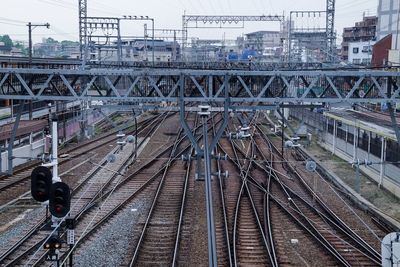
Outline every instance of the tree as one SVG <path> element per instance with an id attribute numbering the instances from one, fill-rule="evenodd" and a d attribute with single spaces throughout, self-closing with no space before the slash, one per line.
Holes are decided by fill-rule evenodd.
<path id="1" fill-rule="evenodd" d="M 52 43 L 58 43 L 58 41 L 50 37 L 48 38 L 47 38 L 45 42 L 49 44 Z"/>
<path id="2" fill-rule="evenodd" d="M 28 55 L 28 48 L 23 45 L 22 43 L 18 42 L 16 42 L 16 44 L 14 46 L 19 49 L 21 49 L 21 50 L 24 55 Z"/>
<path id="3" fill-rule="evenodd" d="M 3 42 L 5 46 L 6 47 L 11 49 L 13 46 L 13 42 L 11 38 L 10 39 L 9 35 L 4 35 L 0 37 L 0 42 Z"/>
<path id="4" fill-rule="evenodd" d="M 64 46 L 79 46 L 79 42 L 67 40 L 63 40 L 62 42 L 61 40 L 61 44 L 64 48 Z"/>

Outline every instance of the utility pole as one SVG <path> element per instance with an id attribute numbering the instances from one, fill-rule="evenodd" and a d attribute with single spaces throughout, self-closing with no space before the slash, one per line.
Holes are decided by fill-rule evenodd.
<path id="1" fill-rule="evenodd" d="M 176 60 L 177 55 L 177 51 L 175 50 L 177 50 L 176 43 L 176 32 L 174 29 L 174 34 L 173 45 L 172 60 L 173 61 L 175 62 Z"/>
<path id="2" fill-rule="evenodd" d="M 29 44 L 29 66 L 31 66 L 32 62 L 32 54 L 33 50 L 32 43 L 32 31 L 37 27 L 45 27 L 49 29 L 50 28 L 50 24 L 49 23 L 41 24 L 33 24 L 30 22 L 26 25 L 28 26 Z M 29 102 L 29 120 L 32 120 L 33 118 L 33 104 L 31 99 Z"/>
<path id="3" fill-rule="evenodd" d="M 145 58 L 146 62 L 148 61 L 147 46 L 147 36 L 148 38 L 147 29 L 147 24 L 144 24 L 144 46 Z M 154 50 L 154 47 L 153 48 Z"/>
<path id="4" fill-rule="evenodd" d="M 32 63 L 32 31 L 37 27 L 45 27 L 49 29 L 50 28 L 50 24 L 49 23 L 41 24 L 33 24 L 30 22 L 26 25 L 28 26 L 29 42 L 29 62 L 30 66 Z"/>
<path id="5" fill-rule="evenodd" d="M 285 138 L 284 131 L 285 125 L 285 121 L 284 108 L 282 104 L 282 118 L 281 133 L 281 137 L 282 141 L 281 146 L 282 162 L 282 167 L 284 167 L 284 146 L 285 140 L 284 142 Z"/>
<path id="6" fill-rule="evenodd" d="M 151 18 L 152 24 L 152 48 L 153 46 L 152 51 L 152 65 L 154 68 L 155 60 L 155 56 L 154 52 L 155 54 L 154 48 L 155 50 L 155 45 L 154 41 L 155 35 L 154 20 L 154 18 Z"/>

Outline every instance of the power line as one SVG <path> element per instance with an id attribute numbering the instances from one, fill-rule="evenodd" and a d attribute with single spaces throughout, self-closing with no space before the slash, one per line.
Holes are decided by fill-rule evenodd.
<path id="1" fill-rule="evenodd" d="M 187 8 L 183 1 L 181 0 L 179 0 L 179 2 L 185 11 L 186 9 L 187 11 Z M 191 4 L 190 0 L 189 2 L 188 0 L 189 4 Z"/>
<path id="2" fill-rule="evenodd" d="M 209 4 L 209 5 L 214 13 L 215 14 L 219 13 L 217 12 L 216 11 L 216 10 L 213 4 L 213 0 L 208 0 Z M 201 2 L 200 0 L 199 2 Z M 207 13 L 207 10 L 206 11 Z"/>
<path id="3" fill-rule="evenodd" d="M 79 8 L 70 6 L 57 2 L 52 2 L 48 0 L 37 0 L 37 1 L 47 4 L 54 6 L 61 7 L 77 11 L 78 9 Z"/>
<path id="4" fill-rule="evenodd" d="M 218 7 L 220 10 L 220 12 L 223 12 L 224 10 L 223 5 L 220 1 L 216 1 L 218 5 Z"/>
<path id="5" fill-rule="evenodd" d="M 8 22 L 20 23 L 21 24 L 26 24 L 27 22 L 19 20 L 12 19 L 3 17 L 0 17 L 0 20 L 4 20 Z"/>
<path id="6" fill-rule="evenodd" d="M 232 6 L 230 0 L 226 0 L 227 2 L 227 6 L 229 7 L 230 13 L 231 15 L 233 13 Z"/>
<path id="7" fill-rule="evenodd" d="M 4 22 L 0 21 L 0 24 L 13 25 L 11 26 L 25 27 L 25 25 L 17 24 L 8 22 Z"/>
<path id="8" fill-rule="evenodd" d="M 71 38 L 77 39 L 77 33 L 73 33 L 73 34 L 65 32 L 62 30 L 56 27 L 53 26 L 49 29 L 51 30 L 59 35 L 73 37 Z"/>

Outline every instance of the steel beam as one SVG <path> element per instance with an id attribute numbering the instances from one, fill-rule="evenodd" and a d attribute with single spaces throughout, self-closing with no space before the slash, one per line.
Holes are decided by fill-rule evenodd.
<path id="1" fill-rule="evenodd" d="M 348 70 L 328 71 L 311 71 L 307 70 L 289 71 L 190 70 L 170 69 L 144 70 L 130 69 L 103 69 L 81 70 L 53 69 L 0 69 L 0 99 L 55 101 L 74 101 L 78 100 L 89 101 L 103 101 L 153 103 L 169 102 L 179 104 L 179 76 L 184 78 L 182 101 L 187 104 L 196 102 L 224 104 L 226 97 L 223 92 L 227 89 L 231 104 L 240 103 L 243 108 L 247 107 L 251 110 L 262 107 L 267 107 L 283 105 L 319 105 L 323 103 L 390 103 L 394 104 L 400 102 L 398 90 L 394 92 L 385 92 L 386 85 L 389 80 L 400 79 L 400 72 L 367 70 L 363 71 Z M 213 81 L 221 81 L 219 86 L 210 91 L 205 86 Z M 361 94 L 364 88 L 373 86 L 377 89 L 366 94 Z M 59 90 L 52 90 L 50 85 L 55 79 Z M 13 92 L 8 91 L 8 84 L 13 84 Z M 226 83 L 222 82 L 225 77 L 230 77 L 230 81 Z M 255 102 L 259 103 L 258 107 L 251 107 Z M 32 77 L 39 77 L 31 84 Z M 251 80 L 251 86 L 245 82 Z"/>

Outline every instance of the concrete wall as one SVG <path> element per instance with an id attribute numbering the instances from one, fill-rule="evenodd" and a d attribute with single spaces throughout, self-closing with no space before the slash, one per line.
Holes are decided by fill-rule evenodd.
<path id="1" fill-rule="evenodd" d="M 46 142 L 45 137 L 34 142 L 29 142 L 32 144 L 25 145 L 20 147 L 14 148 L 13 152 L 13 156 L 16 157 L 35 158 L 45 152 L 45 144 Z M 80 118 L 75 118 L 66 122 L 66 142 L 76 136 L 76 134 L 80 133 L 80 126 L 79 122 Z M 1 153 L 1 168 L 0 172 L 5 172 L 9 169 L 8 162 L 8 152 L 6 151 Z M 103 117 L 100 113 L 96 112 L 90 114 L 87 116 L 88 124 L 91 125 L 103 119 Z M 13 167 L 25 163 L 29 161 L 29 159 L 17 159 L 19 158 L 13 160 Z M 62 136 L 64 129 L 60 124 L 59 131 L 59 136 Z M 106 114 L 112 113 L 112 110 L 105 109 L 103 112 Z M 18 140 L 14 143 L 17 144 Z"/>
<path id="2" fill-rule="evenodd" d="M 400 47 L 400 36 L 397 30 L 400 24 L 399 19 L 399 11 L 400 7 L 399 0 L 379 0 L 378 13 L 378 19 L 377 36 L 378 40 L 380 40 L 389 34 L 392 34 L 392 49 L 398 50 Z"/>
<path id="3" fill-rule="evenodd" d="M 13 149 L 13 156 L 18 157 L 29 157 L 34 158 L 44 153 L 45 144 L 45 140 L 44 138 L 37 141 L 27 145 Z M 8 166 L 8 151 L 1 153 L 1 171 L 4 172 L 9 169 Z M 13 160 L 13 167 L 24 163 L 28 161 L 28 159 L 18 159 L 18 158 Z"/>
<path id="4" fill-rule="evenodd" d="M 66 135 L 64 141 L 68 141 L 75 137 L 77 133 L 79 133 L 81 129 L 80 128 L 80 122 L 81 118 L 80 117 L 76 117 L 66 122 L 65 128 L 65 133 Z M 91 125 L 103 119 L 104 117 L 98 112 L 93 112 L 87 115 L 88 126 L 89 125 Z M 63 122 L 60 122 L 59 129 L 59 136 L 62 137 L 64 136 L 64 129 L 62 123 Z M 104 110 L 106 111 L 102 111 L 106 114 L 110 114 L 112 112 L 108 110 Z"/>

